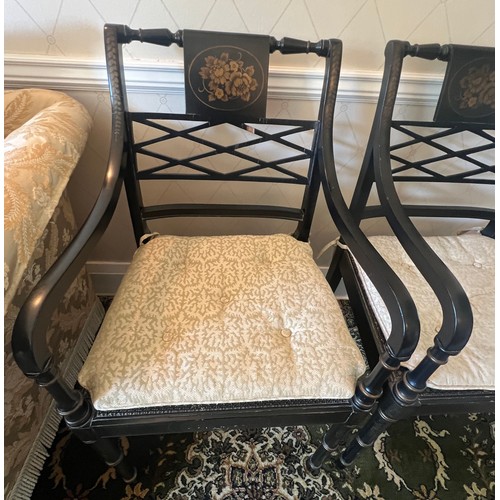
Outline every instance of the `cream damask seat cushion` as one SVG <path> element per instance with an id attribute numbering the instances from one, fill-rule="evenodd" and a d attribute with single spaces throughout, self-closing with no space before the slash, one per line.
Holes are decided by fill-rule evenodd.
<path id="1" fill-rule="evenodd" d="M 458 236 L 434 236 L 425 238 L 428 244 L 448 267 L 462 285 L 470 301 L 473 313 L 474 325 L 472 335 L 467 345 L 459 355 L 453 357 L 430 377 L 428 384 L 430 388 L 445 390 L 494 390 L 495 316 L 495 291 L 494 287 L 495 265 L 495 240 L 478 234 L 465 234 Z M 387 236 L 376 236 L 368 238 L 376 249 L 400 277 L 415 301 L 421 324 L 420 341 L 413 356 L 405 365 L 413 369 L 425 355 L 427 348 L 433 345 L 433 338 L 440 329 L 442 318 L 440 305 L 432 290 L 395 237 Z M 387 338 L 391 330 L 391 322 L 387 309 L 377 291 L 359 265 L 358 269 L 373 310 L 384 334 Z"/>
<path id="2" fill-rule="evenodd" d="M 348 398 L 353 395 L 356 380 L 366 370 L 363 358 L 348 331 L 338 304 L 320 270 L 314 263 L 310 246 L 286 235 L 267 236 L 178 237 L 162 236 L 153 239 L 138 249 L 107 314 L 97 338 L 79 377 L 79 381 L 91 394 L 94 405 L 99 411 L 151 406 L 322 398 L 327 399 Z"/>

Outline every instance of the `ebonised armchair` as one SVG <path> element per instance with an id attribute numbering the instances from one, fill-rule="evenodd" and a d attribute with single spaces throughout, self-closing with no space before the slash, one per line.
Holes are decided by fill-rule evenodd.
<path id="1" fill-rule="evenodd" d="M 371 270 L 363 265 L 363 252 L 377 251 L 403 281 L 417 307 L 420 323 L 420 340 L 412 357 L 392 375 L 376 412 L 343 453 L 341 462 L 348 465 L 361 447 L 370 445 L 391 422 L 410 415 L 441 413 L 494 411 L 494 80 L 494 48 L 454 45 L 413 45 L 403 41 L 392 41 L 386 46 L 384 76 L 377 109 L 356 188 L 348 212 L 337 223 L 342 233 L 328 273 L 328 278 L 334 290 L 343 276 L 359 328 L 369 349 L 367 353 L 371 365 L 377 363 L 380 356 L 393 350 L 391 343 L 391 312 Z M 447 67 L 434 117 L 425 116 L 423 109 L 414 109 L 417 119 L 399 120 L 395 110 L 404 59 L 410 57 L 419 57 Z M 372 237 L 360 244 L 351 238 L 364 222 L 381 216 L 389 222 L 393 234 Z M 440 236 L 424 236 L 430 229 Z M 335 441 L 334 430 L 327 442 Z M 330 189 L 334 194 L 335 186 L 331 183 Z"/>
<path id="2" fill-rule="evenodd" d="M 360 244 L 355 254 L 384 296 L 392 317 L 391 350 L 383 351 L 369 372 L 358 348 L 350 336 L 331 288 L 315 264 L 307 242 L 321 182 L 328 180 L 327 200 L 331 213 L 340 224 L 350 214 L 338 191 L 332 144 L 333 117 L 341 60 L 342 42 L 332 39 L 314 43 L 286 38 L 278 41 L 274 37 L 157 29 L 135 30 L 123 25 L 105 25 L 104 36 L 112 110 L 112 138 L 104 184 L 92 212 L 68 248 L 28 298 L 17 319 L 13 337 L 13 354 L 22 371 L 51 393 L 68 426 L 83 441 L 92 445 L 127 480 L 134 480 L 134 468 L 125 462 L 117 441 L 117 436 L 176 432 L 228 426 L 261 426 L 329 422 L 339 429 L 358 424 L 372 411 L 387 379 L 410 357 L 418 339 L 418 316 L 405 286 L 378 255 Z M 56 372 L 45 338 L 47 323 L 54 307 L 81 268 L 111 218 L 124 183 L 138 249 L 114 299 L 79 377 L 80 386 L 72 387 Z M 186 113 L 153 113 L 129 109 L 121 47 L 137 41 L 167 47 L 175 44 L 185 50 Z M 266 118 L 266 96 L 269 53 L 278 52 L 325 59 L 324 83 L 316 120 Z M 301 194 L 296 207 L 261 205 L 250 203 L 146 203 L 147 186 L 153 182 L 211 182 L 246 183 L 254 188 L 265 183 L 299 187 Z M 188 236 L 159 235 L 150 228 L 159 218 L 188 217 L 234 217 L 291 220 L 296 225 L 292 235 Z M 319 467 L 331 448 L 326 447 L 311 461 L 311 468 Z M 364 234 L 354 227 L 354 240 L 364 241 Z"/>

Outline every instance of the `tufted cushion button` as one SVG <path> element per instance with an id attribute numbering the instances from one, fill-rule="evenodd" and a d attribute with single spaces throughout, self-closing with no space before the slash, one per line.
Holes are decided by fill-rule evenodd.
<path id="1" fill-rule="evenodd" d="M 288 338 L 292 336 L 292 331 L 286 328 L 282 328 L 280 331 L 281 335 L 286 338 Z"/>

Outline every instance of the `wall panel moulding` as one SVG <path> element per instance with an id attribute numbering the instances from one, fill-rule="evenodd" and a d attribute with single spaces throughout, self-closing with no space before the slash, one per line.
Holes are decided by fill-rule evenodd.
<path id="1" fill-rule="evenodd" d="M 104 61 L 97 61 L 11 54 L 5 54 L 4 59 L 4 84 L 6 88 L 44 87 L 64 91 L 90 91 L 99 92 L 107 90 L 107 79 Z M 130 75 L 130 91 L 142 93 L 183 93 L 184 89 L 182 65 L 175 63 L 161 64 L 153 62 L 131 61 L 125 65 Z M 270 68 L 269 97 L 279 99 L 319 99 L 322 85 L 322 71 L 315 68 L 278 66 Z M 337 101 L 362 102 L 376 102 L 381 82 L 381 72 L 367 71 L 342 71 Z M 441 75 L 423 74 L 412 74 L 401 81 L 402 97 L 398 100 L 399 104 L 415 104 L 426 105 L 431 104 L 437 100 L 442 79 Z"/>

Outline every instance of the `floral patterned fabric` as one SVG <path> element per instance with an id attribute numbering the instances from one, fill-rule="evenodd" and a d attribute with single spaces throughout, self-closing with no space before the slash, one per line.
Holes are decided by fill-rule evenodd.
<path id="1" fill-rule="evenodd" d="M 4 456 L 5 491 L 6 498 L 16 483 L 23 480 L 19 475 L 32 448 L 43 426 L 52 399 L 47 391 L 41 389 L 31 380 L 25 377 L 13 359 L 11 347 L 12 329 L 19 310 L 29 293 L 75 234 L 76 228 L 70 204 L 65 193 L 33 254 L 33 261 L 29 264 L 5 316 L 4 333 Z M 96 298 L 86 271 L 82 271 L 73 283 L 53 316 L 48 336 L 49 345 L 53 353 L 57 369 L 61 371 L 67 364 L 67 359 L 90 314 Z"/>
<path id="2" fill-rule="evenodd" d="M 103 323 L 101 330 L 79 375 L 79 383 L 90 391 L 95 408 L 102 410 L 153 406 L 299 399 L 347 399 L 353 395 L 357 379 L 366 369 L 361 353 L 350 336 L 338 304 L 327 282 L 313 260 L 311 246 L 288 235 L 193 237 L 160 236 L 149 241 L 137 250 Z"/>
<path id="3" fill-rule="evenodd" d="M 28 498 L 57 429 L 59 417 L 50 410 L 52 399 L 47 392 L 25 377 L 13 359 L 11 344 L 13 326 L 19 310 L 29 293 L 75 235 L 76 226 L 70 203 L 64 190 L 68 179 L 83 149 L 90 126 L 89 115 L 80 104 L 61 93 L 42 90 L 5 91 L 5 211 L 4 230 L 5 260 L 4 368 L 4 494 L 6 499 Z M 82 271 L 73 283 L 53 315 L 48 340 L 57 370 L 68 374 L 73 349 L 82 330 L 92 329 L 89 315 L 96 324 L 99 320 L 97 301 L 86 272 Z"/>
<path id="4" fill-rule="evenodd" d="M 37 244 L 48 223 L 85 146 L 91 125 L 91 119 L 85 108 L 75 100 L 60 92 L 36 89 L 25 89 L 4 92 L 4 118 L 5 122 L 4 161 L 4 315 L 12 300 L 24 273 L 27 268 Z"/>
<path id="5" fill-rule="evenodd" d="M 186 89 L 185 96 L 187 113 L 193 113 L 208 118 L 212 122 L 231 120 L 230 115 L 235 122 L 255 121 L 266 116 L 266 104 L 269 57 L 269 37 L 264 35 L 225 33 L 190 30 L 183 30 L 183 46 Z"/>

